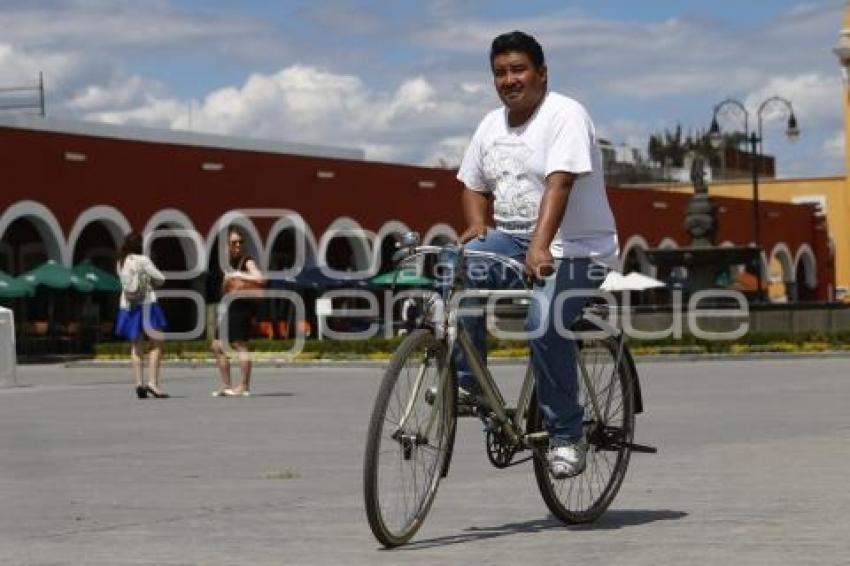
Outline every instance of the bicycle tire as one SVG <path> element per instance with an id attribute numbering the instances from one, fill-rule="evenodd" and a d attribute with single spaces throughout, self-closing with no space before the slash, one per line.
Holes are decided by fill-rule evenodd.
<path id="1" fill-rule="evenodd" d="M 396 350 L 382 380 L 371 416 L 365 452 L 364 471 L 364 497 L 368 521 L 375 538 L 386 547 L 396 547 L 409 541 L 422 524 L 435 497 L 439 482 L 447 469 L 456 422 L 456 386 L 453 372 L 449 370 L 447 384 L 438 384 L 446 358 L 446 344 L 429 329 L 418 329 L 409 335 Z M 433 397 L 433 392 L 442 390 L 442 403 Z M 433 398 L 427 400 L 429 389 Z M 422 379 L 416 379 L 421 370 Z"/>
<path id="2" fill-rule="evenodd" d="M 568 524 L 588 523 L 598 519 L 610 505 L 620 489 L 628 467 L 631 451 L 629 444 L 633 441 L 635 423 L 633 377 L 625 359 L 628 354 L 625 350 L 618 363 L 616 362 L 619 343 L 615 338 L 609 338 L 579 341 L 577 354 L 585 360 L 588 377 L 597 387 L 606 376 L 613 377 L 613 371 L 617 373 L 611 395 L 619 400 L 604 429 L 600 427 L 590 403 L 585 384 L 579 374 L 580 403 L 585 409 L 585 434 L 588 442 L 587 463 L 584 472 L 574 477 L 565 479 L 555 479 L 550 474 L 545 449 L 536 450 L 534 457 L 534 471 L 539 490 L 547 506 L 554 516 Z M 530 430 L 544 430 L 543 418 L 537 404 L 535 395 L 529 413 Z"/>

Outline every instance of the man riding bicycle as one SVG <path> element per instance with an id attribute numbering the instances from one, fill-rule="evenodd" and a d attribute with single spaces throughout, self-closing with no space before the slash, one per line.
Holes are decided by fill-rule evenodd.
<path id="1" fill-rule="evenodd" d="M 530 341 L 538 402 L 551 436 L 547 462 L 555 479 L 579 475 L 585 468 L 586 443 L 583 430 L 583 410 L 579 404 L 575 343 L 559 331 L 554 319 L 561 318 L 566 329 L 580 314 L 588 298 L 574 295 L 559 304 L 554 298 L 566 290 L 598 290 L 608 269 L 616 267 L 618 248 L 616 229 L 605 191 L 601 157 L 592 120 L 581 105 L 570 98 L 548 90 L 548 73 L 541 46 L 532 36 L 516 31 L 497 36 L 491 44 L 490 61 L 496 91 L 504 106 L 487 114 L 476 129 L 458 172 L 458 179 L 465 184 L 461 201 L 468 226 L 459 239 L 468 249 L 498 253 L 524 262 L 527 274 L 535 280 L 534 287 L 548 300 L 531 302 L 526 322 L 526 331 L 540 330 Z M 478 269 L 471 265 L 464 275 L 467 288 L 504 287 L 512 283 L 510 274 L 496 269 Z M 461 350 L 454 349 L 461 397 L 475 398 L 478 386 Z M 486 334 L 482 317 L 469 315 L 461 320 L 486 361 Z M 491 204 L 495 229 L 488 228 Z"/>

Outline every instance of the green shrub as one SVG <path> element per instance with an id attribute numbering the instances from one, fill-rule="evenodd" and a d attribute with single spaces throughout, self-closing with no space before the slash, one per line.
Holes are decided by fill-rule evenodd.
<path id="1" fill-rule="evenodd" d="M 734 342 L 701 340 L 689 335 L 678 340 L 671 338 L 649 341 L 629 339 L 631 350 L 637 355 L 667 353 L 678 354 L 703 353 L 784 352 L 798 351 L 807 352 L 850 349 L 850 332 L 846 331 L 832 333 L 818 332 L 790 333 L 749 333 Z M 298 359 L 384 359 L 390 355 L 404 338 L 396 337 L 391 339 L 379 338 L 353 341 L 327 340 L 305 340 Z M 203 340 L 190 341 L 168 341 L 163 344 L 164 358 L 169 359 L 201 360 L 210 358 L 210 342 Z M 489 337 L 488 342 L 489 350 L 494 357 L 525 357 L 528 352 L 528 342 L 523 340 L 502 340 Z M 129 357 L 130 345 L 125 342 L 98 343 L 95 347 L 95 357 L 99 359 L 125 359 Z M 261 339 L 249 341 L 249 346 L 253 351 L 273 354 L 290 352 L 295 344 L 294 340 L 270 340 Z"/>

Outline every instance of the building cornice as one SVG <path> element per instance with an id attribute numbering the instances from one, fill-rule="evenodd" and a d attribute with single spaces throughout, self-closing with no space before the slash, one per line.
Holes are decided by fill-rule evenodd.
<path id="1" fill-rule="evenodd" d="M 51 117 L 45 117 L 20 114 L 0 115 L 0 129 L 5 128 L 134 141 L 223 149 L 353 160 L 365 160 L 365 152 L 360 149 L 292 143 L 271 140 L 237 137 L 187 131 L 112 124 Z"/>

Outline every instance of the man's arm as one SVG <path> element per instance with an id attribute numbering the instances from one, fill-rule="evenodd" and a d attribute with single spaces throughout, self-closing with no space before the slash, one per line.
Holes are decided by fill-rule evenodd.
<path id="1" fill-rule="evenodd" d="M 459 236 L 459 242 L 463 244 L 472 239 L 478 237 L 486 236 L 490 204 L 492 197 L 492 193 L 473 190 L 465 186 L 462 195 L 462 206 L 467 226 L 466 230 Z"/>
<path id="2" fill-rule="evenodd" d="M 539 279 L 549 275 L 554 272 L 553 259 L 550 250 L 550 245 L 560 227 L 567 205 L 569 197 L 576 175 L 571 173 L 557 171 L 550 174 L 546 179 L 546 188 L 541 201 L 537 225 L 526 258 L 526 272 L 533 277 Z"/>

